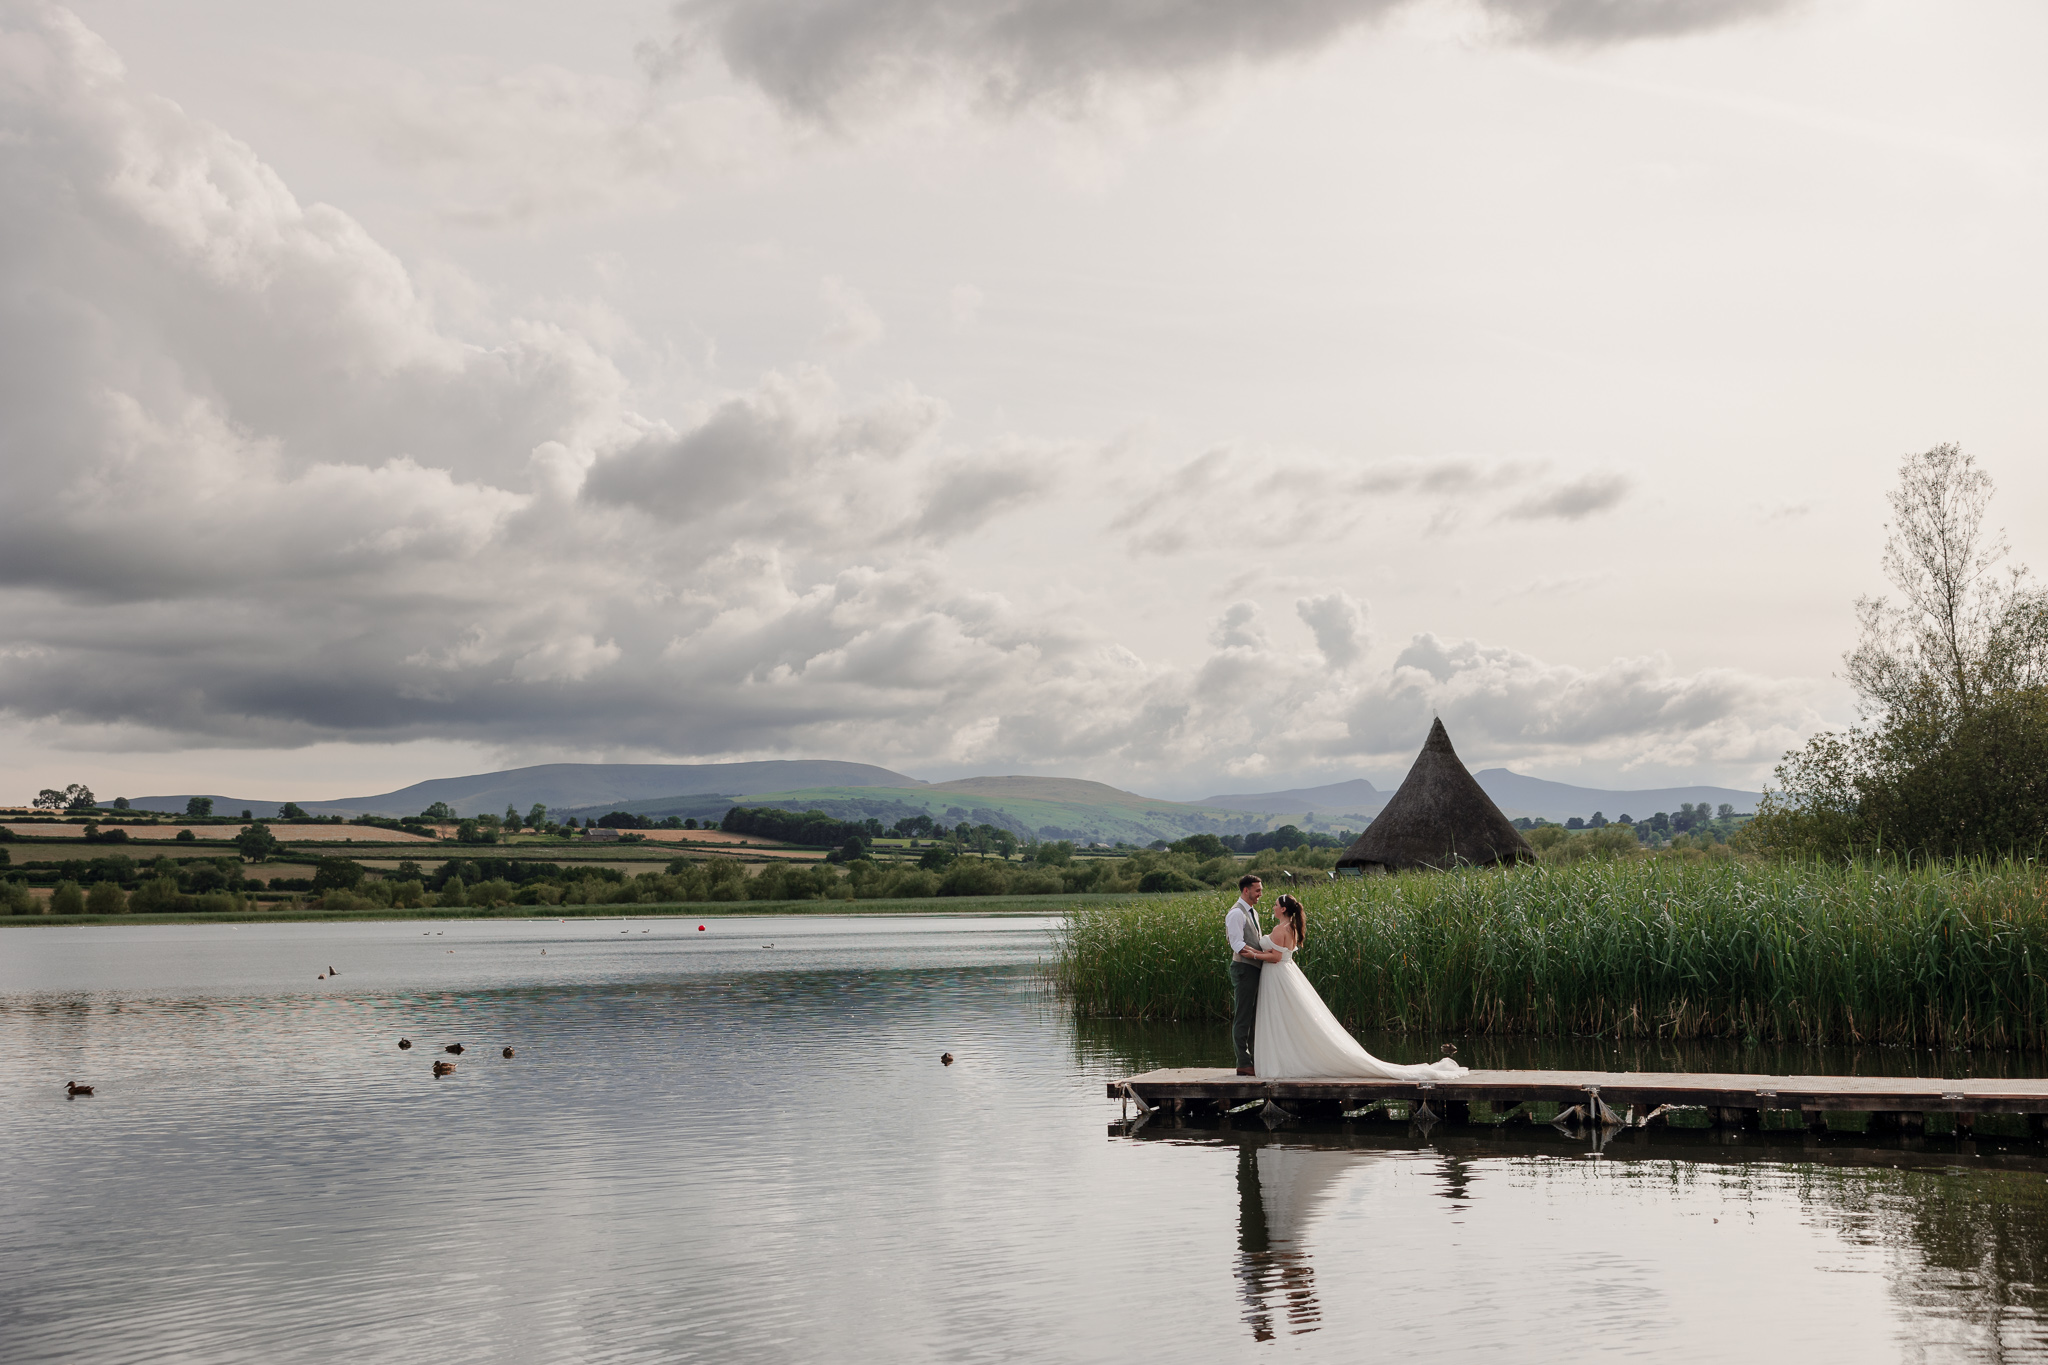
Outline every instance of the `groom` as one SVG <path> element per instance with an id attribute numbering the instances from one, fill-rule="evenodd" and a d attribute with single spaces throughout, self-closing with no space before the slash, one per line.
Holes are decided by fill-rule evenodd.
<path id="1" fill-rule="evenodd" d="M 1240 878 L 1240 897 L 1226 914 L 1226 933 L 1233 955 L 1230 969 L 1235 999 L 1233 1038 L 1237 1059 L 1237 1075 L 1254 1076 L 1254 1037 L 1262 964 L 1281 960 L 1281 953 L 1260 948 L 1261 931 L 1255 906 L 1264 891 L 1260 877 L 1248 874 Z"/>

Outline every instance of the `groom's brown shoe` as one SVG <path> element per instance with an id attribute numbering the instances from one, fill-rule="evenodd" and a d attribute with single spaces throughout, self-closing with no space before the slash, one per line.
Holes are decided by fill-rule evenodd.
<path id="1" fill-rule="evenodd" d="M 1256 1074 L 1254 1068 L 1241 1066 L 1236 1069 L 1236 1074 L 1240 1076 L 1253 1076 Z"/>

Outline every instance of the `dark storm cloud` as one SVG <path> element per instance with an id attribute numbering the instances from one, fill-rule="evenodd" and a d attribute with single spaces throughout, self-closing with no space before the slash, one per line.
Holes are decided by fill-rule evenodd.
<path id="1" fill-rule="evenodd" d="M 682 0 L 673 8 L 680 32 L 668 49 L 646 55 L 656 70 L 707 51 L 795 115 L 828 121 L 860 107 L 940 87 L 960 88 L 984 105 L 1083 104 L 1118 82 L 1185 84 L 1226 70 L 1311 54 L 1349 33 L 1421 0 L 925 0 Z M 1785 10 L 1798 0 L 1477 0 L 1477 7 L 1509 42 L 1582 46 L 1687 34 Z"/>

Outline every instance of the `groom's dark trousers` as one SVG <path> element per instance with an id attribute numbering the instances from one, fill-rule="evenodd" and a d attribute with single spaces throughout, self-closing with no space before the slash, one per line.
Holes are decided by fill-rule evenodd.
<path id="1" fill-rule="evenodd" d="M 1239 1068 L 1249 1068 L 1254 1065 L 1254 1035 L 1262 963 L 1233 958 L 1230 969 L 1235 999 L 1233 1038 Z"/>

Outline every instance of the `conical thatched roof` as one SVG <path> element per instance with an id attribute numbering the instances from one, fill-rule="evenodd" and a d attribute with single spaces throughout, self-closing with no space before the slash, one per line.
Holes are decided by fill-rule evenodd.
<path id="1" fill-rule="evenodd" d="M 1394 796 L 1338 862 L 1338 866 L 1392 871 L 1445 868 L 1535 860 L 1533 849 L 1496 806 L 1457 757 L 1442 723 L 1438 718 L 1409 773 Z"/>

